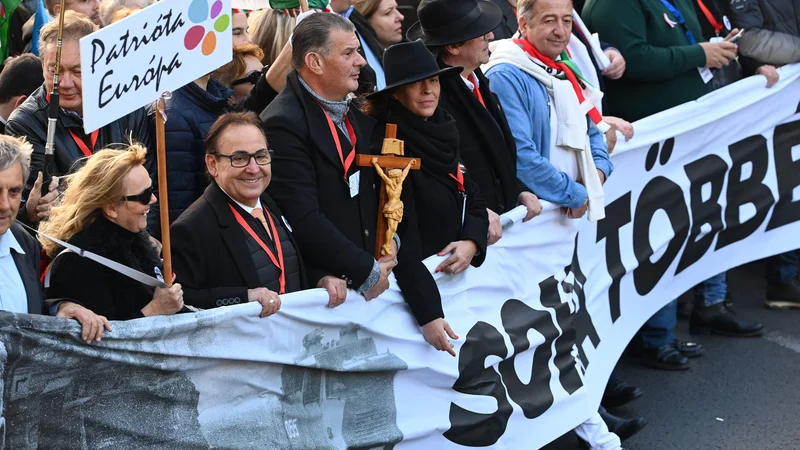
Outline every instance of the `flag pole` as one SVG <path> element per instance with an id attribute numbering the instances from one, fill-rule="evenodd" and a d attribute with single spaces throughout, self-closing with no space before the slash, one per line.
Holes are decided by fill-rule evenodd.
<path id="1" fill-rule="evenodd" d="M 163 260 L 163 271 L 164 281 L 167 285 L 172 286 L 173 274 L 172 268 L 169 212 L 167 179 L 165 145 L 165 123 L 167 119 L 165 111 L 165 100 L 171 97 L 171 93 L 165 92 L 156 102 L 156 127 L 157 161 L 159 202 L 161 233 L 162 252 Z"/>
<path id="2" fill-rule="evenodd" d="M 59 110 L 59 85 L 60 65 L 62 50 L 62 42 L 65 12 L 66 8 L 65 4 L 65 0 L 61 0 L 59 16 L 59 24 L 57 34 L 57 43 L 53 81 L 53 87 L 50 93 L 48 113 L 48 120 L 43 173 L 43 182 L 41 188 L 41 192 L 43 196 L 48 193 L 50 183 L 55 172 L 54 147 L 54 141 L 57 121 Z"/>

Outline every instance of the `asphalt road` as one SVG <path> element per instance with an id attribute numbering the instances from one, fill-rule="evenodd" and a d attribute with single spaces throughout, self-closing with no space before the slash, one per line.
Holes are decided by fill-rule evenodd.
<path id="1" fill-rule="evenodd" d="M 649 369 L 623 357 L 618 366 L 620 379 L 644 389 L 644 396 L 613 412 L 624 417 L 643 416 L 649 421 L 647 427 L 622 445 L 629 450 L 800 450 L 800 311 L 770 311 L 763 307 L 765 283 L 763 278 L 764 264 L 756 262 L 728 272 L 729 289 L 733 297 L 734 308 L 740 316 L 760 321 L 766 329 L 761 338 L 729 338 L 717 336 L 689 336 L 687 319 L 679 320 L 677 333 L 680 339 L 692 339 L 706 346 L 707 356 L 692 360 L 690 370 L 683 372 L 668 372 Z M 578 450 L 577 437 L 569 433 L 546 447 L 545 450 Z"/>

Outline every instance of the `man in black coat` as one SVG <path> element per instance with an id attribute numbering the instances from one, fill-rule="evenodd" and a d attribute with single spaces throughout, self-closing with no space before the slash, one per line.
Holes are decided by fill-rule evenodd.
<path id="1" fill-rule="evenodd" d="M 96 27 L 87 17 L 68 10 L 65 15 L 60 73 L 60 106 L 55 135 L 55 174 L 68 174 L 74 169 L 73 164 L 79 159 L 112 144 L 126 143 L 132 135 L 133 140 L 154 149 L 152 134 L 145 109 L 140 109 L 87 135 L 83 131 L 81 70 L 79 39 L 96 31 Z M 44 167 L 44 157 L 47 134 L 47 122 L 49 102 L 49 93 L 52 89 L 56 49 L 56 37 L 59 21 L 53 21 L 43 27 L 40 36 L 40 52 L 45 83 L 20 105 L 10 117 L 6 125 L 6 135 L 25 137 L 33 146 L 31 173 L 27 181 L 25 197 L 32 188 L 38 174 Z"/>
<path id="2" fill-rule="evenodd" d="M 371 300 L 389 288 L 388 276 L 402 257 L 397 258 L 399 239 L 393 244 L 394 254 L 375 260 L 379 178 L 374 169 L 356 167 L 355 154 L 370 154 L 370 139 L 375 123 L 355 108 L 349 106 L 348 95 L 358 88 L 358 74 L 366 62 L 356 51 L 360 44 L 352 24 L 340 16 L 333 14 L 312 14 L 295 29 L 293 41 L 293 70 L 288 77 L 286 87 L 260 116 L 266 127 L 269 146 L 274 150 L 272 177 L 268 192 L 286 216 L 306 265 L 309 286 L 325 287 L 345 280 L 347 288 L 355 290 Z M 439 322 L 443 315 L 435 282 L 421 261 L 403 260 L 397 270 L 397 278 L 405 299 L 421 326 Z M 399 233 L 407 243 L 420 239 L 418 235 L 403 235 L 402 223 Z"/>
<path id="3" fill-rule="evenodd" d="M 528 209 L 527 221 L 541 212 L 542 206 L 538 199 L 516 176 L 516 146 L 505 116 L 496 97 L 489 89 L 489 82 L 479 67 L 487 62 L 489 57 L 488 44 L 493 38 L 493 31 L 503 19 L 502 11 L 494 4 L 486 1 L 466 0 L 424 0 L 419 4 L 418 13 L 420 20 L 409 29 L 407 37 L 410 42 L 421 38 L 436 56 L 441 68 L 460 66 L 464 68 L 460 77 L 442 79 L 439 105 L 455 119 L 459 134 L 459 148 L 465 165 L 471 174 L 487 204 L 490 222 L 489 244 L 496 242 L 503 233 L 498 216 L 520 204 L 524 204 Z M 475 15 L 475 19 L 468 25 L 456 28 L 451 26 L 469 15 Z"/>
<path id="4" fill-rule="evenodd" d="M 39 279 L 40 249 L 39 243 L 15 221 L 20 206 L 24 182 L 28 175 L 30 168 L 31 145 L 16 138 L 0 135 L 0 310 L 17 313 L 36 314 L 44 314 L 44 297 Z M 103 316 L 98 316 L 87 309 L 70 301 L 62 301 L 52 307 L 51 312 L 59 317 L 76 319 L 82 324 L 82 337 L 85 342 L 99 341 L 104 329 L 111 330 L 107 320 Z"/>

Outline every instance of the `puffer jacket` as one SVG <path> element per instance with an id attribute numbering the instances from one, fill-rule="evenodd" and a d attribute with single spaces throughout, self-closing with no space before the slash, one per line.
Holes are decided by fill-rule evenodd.
<path id="1" fill-rule="evenodd" d="M 210 128 L 217 119 L 228 110 L 228 100 L 234 92 L 213 78 L 209 78 L 206 91 L 193 82 L 188 84 L 173 92 L 166 104 L 167 121 L 165 125 L 167 180 L 170 224 L 176 220 L 184 210 L 202 195 L 209 182 L 206 172 L 205 161 L 205 139 Z M 160 203 L 153 204 L 148 215 L 148 227 L 152 235 L 160 239 L 161 230 L 160 221 Z M 153 182 L 154 192 L 158 198 L 158 179 L 156 154 L 148 156 L 147 166 Z M 154 110 L 150 107 L 150 118 L 154 121 Z"/>
<path id="2" fill-rule="evenodd" d="M 30 176 L 27 182 L 24 198 L 33 186 L 38 173 L 44 168 L 44 158 L 47 133 L 47 112 L 49 105 L 46 89 L 44 85 L 35 91 L 10 116 L 5 129 L 7 135 L 26 138 L 33 147 Z M 61 109 L 57 121 L 54 145 L 55 175 L 69 174 L 77 168 L 74 163 L 85 156 L 74 139 L 79 139 L 86 144 L 87 148 L 91 148 L 91 138 L 84 133 L 82 119 L 78 114 Z M 130 138 L 147 147 L 150 153 L 155 152 L 154 132 L 147 117 L 147 113 L 143 107 L 99 129 L 97 140 L 93 149 L 95 152 L 108 146 L 128 144 Z M 75 138 L 70 133 L 74 134 Z"/>
<path id="3" fill-rule="evenodd" d="M 778 65 L 790 64 L 800 61 L 800 0 L 730 0 L 730 10 L 732 25 L 745 30 L 739 43 L 739 54 L 746 58 L 742 62 L 745 71 L 751 73 L 759 65 L 765 64 Z"/>

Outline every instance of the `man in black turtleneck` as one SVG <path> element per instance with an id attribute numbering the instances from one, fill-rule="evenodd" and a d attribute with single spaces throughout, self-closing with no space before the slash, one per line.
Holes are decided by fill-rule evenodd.
<path id="1" fill-rule="evenodd" d="M 296 69 L 288 75 L 286 87 L 261 115 L 267 134 L 269 147 L 274 150 L 272 178 L 268 191 L 285 215 L 305 261 L 309 285 L 326 288 L 331 292 L 344 292 L 346 289 L 330 289 L 334 284 L 352 289 L 372 300 L 389 288 L 388 276 L 398 264 L 396 277 L 406 300 L 420 325 L 430 328 L 441 325 L 443 314 L 437 287 L 430 273 L 420 261 L 403 260 L 402 247 L 419 245 L 419 236 L 404 235 L 401 223 L 402 246 L 396 238 L 392 254 L 378 260 L 374 259 L 378 211 L 379 180 L 374 170 L 355 165 L 355 154 L 370 154 L 370 138 L 376 122 L 349 105 L 349 94 L 358 88 L 359 74 L 366 62 L 357 51 L 360 43 L 352 23 L 337 14 L 313 14 L 304 19 L 294 30 L 292 66 Z"/>

